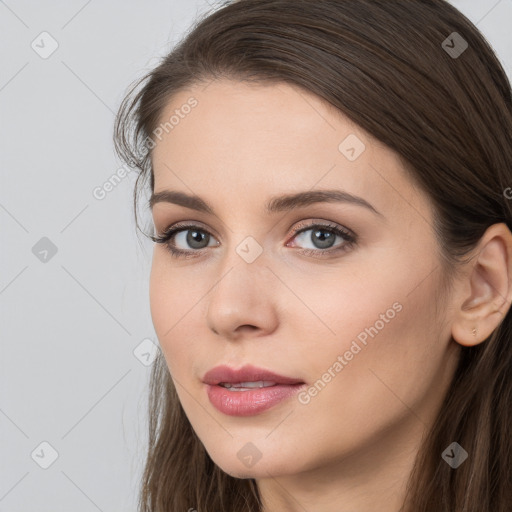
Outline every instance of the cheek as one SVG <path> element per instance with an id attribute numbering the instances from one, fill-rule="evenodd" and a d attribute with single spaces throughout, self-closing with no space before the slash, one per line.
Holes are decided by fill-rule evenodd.
<path id="1" fill-rule="evenodd" d="M 189 372 L 197 363 L 197 345 L 199 327 L 204 330 L 205 301 L 209 286 L 205 285 L 206 280 L 198 278 L 198 271 L 194 272 L 191 266 L 184 270 L 169 260 L 171 256 L 167 254 L 163 247 L 155 247 L 154 251 L 149 283 L 150 309 L 154 328 L 169 368 L 173 376 L 179 377 L 180 372 Z"/>
<path id="2" fill-rule="evenodd" d="M 173 298 L 172 294 L 168 294 L 168 276 L 164 270 L 161 258 L 158 254 L 159 249 L 155 246 L 154 250 L 150 276 L 149 289 L 150 303 L 150 307 L 153 324 L 161 344 L 163 340 L 162 335 L 164 331 L 164 327 L 168 318 L 167 312 L 172 311 L 171 307 Z M 167 328 L 172 327 L 169 324 Z"/>
<path id="3" fill-rule="evenodd" d="M 323 342 L 304 351 L 302 358 L 308 358 L 312 384 L 302 398 L 304 409 L 313 417 L 325 416 L 327 411 L 336 411 L 346 433 L 350 432 L 354 439 L 365 431 L 367 436 L 396 421 L 411 409 L 427 418 L 427 402 L 435 397 L 444 376 L 450 374 L 445 358 L 449 340 L 441 338 L 441 328 L 435 317 L 435 292 L 437 284 L 437 273 L 433 274 L 414 290 L 412 283 L 421 282 L 421 270 L 397 273 L 381 268 L 379 276 L 368 274 L 363 287 L 350 282 L 338 292 L 327 297 L 326 304 L 321 310 L 323 319 L 337 334 L 329 338 L 331 342 Z M 337 442 L 334 434 L 333 443 Z"/>
<path id="4" fill-rule="evenodd" d="M 150 276 L 150 305 L 153 322 L 158 334 L 169 333 L 159 340 L 164 341 L 171 333 L 174 325 L 185 318 L 185 314 L 192 306 L 191 302 L 195 299 L 196 304 L 201 297 L 197 278 L 188 270 L 184 270 L 172 262 L 171 257 L 163 246 L 156 246 L 154 250 Z"/>
<path id="5" fill-rule="evenodd" d="M 150 285 L 149 290 L 151 315 L 156 334 L 169 367 L 172 373 L 172 362 L 175 361 L 175 357 L 170 358 L 169 350 L 172 348 L 171 341 L 176 339 L 176 331 L 178 331 L 180 326 L 180 317 L 184 322 L 185 312 L 184 307 L 186 300 L 187 290 L 183 288 L 180 282 L 179 272 L 173 271 L 166 261 L 166 257 L 163 253 L 163 248 L 155 246 L 150 277 Z"/>
<path id="6" fill-rule="evenodd" d="M 350 272 L 339 269 L 337 275 L 333 272 L 330 280 L 323 276 L 313 284 L 311 280 L 296 280 L 294 290 L 298 296 L 306 298 L 306 303 L 315 316 L 305 311 L 299 315 L 299 307 L 287 318 L 288 323 L 300 321 L 304 351 L 302 356 L 310 362 L 310 374 L 316 379 L 328 380 L 330 375 L 322 376 L 331 369 L 336 375 L 326 387 L 344 386 L 368 398 L 366 390 L 375 386 L 377 391 L 392 394 L 378 378 L 382 373 L 382 380 L 387 377 L 396 393 L 409 393 L 411 381 L 413 390 L 422 379 L 429 380 L 446 350 L 447 340 L 438 341 L 441 329 L 435 314 L 435 292 L 438 285 L 439 271 L 431 271 L 436 268 L 435 261 L 416 257 L 413 246 L 408 250 L 396 251 L 383 251 L 368 261 L 360 261 L 350 266 Z"/>

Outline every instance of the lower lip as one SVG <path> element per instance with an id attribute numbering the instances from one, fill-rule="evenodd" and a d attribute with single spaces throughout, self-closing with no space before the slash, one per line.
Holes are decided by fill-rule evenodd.
<path id="1" fill-rule="evenodd" d="M 256 388 L 245 391 L 233 391 L 218 385 L 206 385 L 208 397 L 213 406 L 222 413 L 232 416 L 250 416 L 258 414 L 270 408 L 284 400 L 292 396 L 297 394 L 299 390 L 303 388 L 306 384 L 296 384 L 294 385 L 278 385 L 261 388 Z"/>

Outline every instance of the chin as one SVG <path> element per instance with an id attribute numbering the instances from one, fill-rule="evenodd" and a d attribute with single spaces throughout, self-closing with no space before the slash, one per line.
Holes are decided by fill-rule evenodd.
<path id="1" fill-rule="evenodd" d="M 255 479 L 260 478 L 260 475 L 255 473 L 247 472 L 230 471 L 230 472 L 222 470 L 230 476 L 237 479 Z"/>
<path id="2" fill-rule="evenodd" d="M 242 479 L 258 479 L 267 478 L 270 476 L 275 477 L 282 476 L 294 471 L 290 466 L 290 461 L 278 461 L 271 458 L 262 459 L 257 462 L 251 467 L 244 467 L 243 462 L 239 461 L 235 454 L 235 459 L 226 460 L 225 457 L 218 459 L 212 459 L 219 468 L 233 478 Z"/>

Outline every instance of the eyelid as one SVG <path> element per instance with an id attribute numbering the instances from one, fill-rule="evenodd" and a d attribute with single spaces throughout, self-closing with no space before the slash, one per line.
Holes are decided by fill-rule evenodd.
<path id="1" fill-rule="evenodd" d="M 354 239 L 357 239 L 357 234 L 350 229 L 337 223 L 323 219 L 314 218 L 309 220 L 299 222 L 294 228 L 289 231 L 289 236 L 295 237 L 300 233 L 314 227 L 320 227 L 324 229 L 329 229 L 338 230 L 344 232 L 348 236 Z"/>
<path id="2" fill-rule="evenodd" d="M 173 232 L 174 233 L 180 230 L 184 231 L 187 229 L 198 228 L 207 233 L 212 234 L 217 238 L 220 238 L 215 235 L 210 228 L 206 228 L 200 221 L 185 221 L 183 222 L 178 222 L 171 224 L 165 228 L 163 230 L 160 234 L 152 235 L 149 237 L 155 242 L 166 237 L 169 233 Z"/>
<path id="3" fill-rule="evenodd" d="M 320 227 L 326 228 L 338 229 L 345 232 L 354 238 L 357 238 L 356 233 L 350 229 L 337 223 L 323 219 L 317 218 L 310 218 L 312 219 L 293 224 L 294 228 L 289 228 L 286 236 L 288 237 L 297 235 L 304 228 L 321 226 Z M 164 237 L 171 231 L 177 231 L 181 228 L 185 229 L 198 228 L 210 234 L 214 234 L 217 239 L 222 238 L 211 232 L 210 228 L 206 228 L 200 221 L 185 221 L 183 222 L 177 222 L 168 226 L 159 234 L 155 236 L 150 236 L 151 239 L 156 242 L 155 238 L 160 238 Z"/>

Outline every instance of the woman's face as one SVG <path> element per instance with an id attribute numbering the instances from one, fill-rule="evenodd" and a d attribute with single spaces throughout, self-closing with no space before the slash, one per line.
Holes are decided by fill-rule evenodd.
<path id="1" fill-rule="evenodd" d="M 436 314 L 436 297 L 440 290 L 441 269 L 430 200 L 409 180 L 397 155 L 315 96 L 289 85 L 250 85 L 224 79 L 205 86 L 196 86 L 173 97 L 160 121 L 165 124 L 153 153 L 155 185 L 152 211 L 157 236 L 179 222 L 181 230 L 167 242 L 188 255 L 173 256 L 164 243 L 155 245 L 150 284 L 151 311 L 155 329 L 185 413 L 213 461 L 231 476 L 259 478 L 289 475 L 332 467 L 356 471 L 382 468 L 380 462 L 411 456 L 418 444 L 420 435 L 434 418 L 455 367 L 458 347 L 450 340 L 450 318 Z M 304 383 L 275 387 L 286 394 L 276 402 L 268 402 L 269 389 L 233 391 L 214 385 L 211 402 L 204 374 L 221 364 L 237 369 L 249 364 Z M 212 212 L 172 203 L 167 190 L 202 199 Z M 337 191 L 339 200 L 325 201 L 319 196 L 296 202 L 274 198 L 323 191 Z"/>

